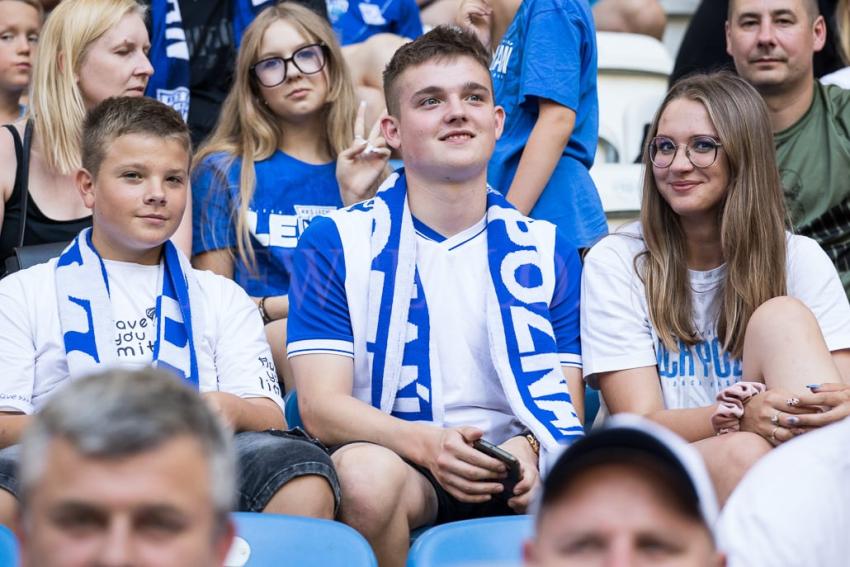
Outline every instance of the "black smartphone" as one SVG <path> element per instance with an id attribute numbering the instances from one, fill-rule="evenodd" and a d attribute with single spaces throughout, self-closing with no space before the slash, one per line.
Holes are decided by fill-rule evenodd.
<path id="1" fill-rule="evenodd" d="M 504 491 L 497 496 L 506 500 L 512 497 L 514 487 L 521 479 L 519 461 L 513 455 L 501 448 L 483 439 L 480 439 L 473 442 L 473 447 L 481 452 L 502 462 L 507 466 L 507 477 L 500 481 L 504 487 Z"/>

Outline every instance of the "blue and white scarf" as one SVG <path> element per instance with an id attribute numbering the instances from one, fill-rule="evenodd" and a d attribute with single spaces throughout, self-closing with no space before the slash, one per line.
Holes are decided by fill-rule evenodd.
<path id="1" fill-rule="evenodd" d="M 500 383 L 514 413 L 536 436 L 547 454 L 541 461 L 560 451 L 564 445 L 583 435 L 583 428 L 575 412 L 562 371 L 548 306 L 550 301 L 541 282 L 543 261 L 529 223 L 534 222 L 520 214 L 497 192 L 490 190 L 487 195 L 487 241 L 491 284 L 486 291 L 486 320 L 492 358 Z M 412 217 L 408 207 L 405 176 L 396 173 L 387 180 L 373 200 L 362 205 L 372 213 L 371 255 L 372 259 L 369 277 L 366 347 L 370 363 L 372 405 L 405 420 L 432 420 L 443 411 L 434 405 L 431 386 L 432 374 L 440 366 L 431 348 L 428 306 L 416 265 L 416 243 Z"/>
<path id="2" fill-rule="evenodd" d="M 178 0 L 151 0 L 151 47 L 148 55 L 155 71 L 148 83 L 145 94 L 175 108 L 187 121 L 190 105 L 190 70 L 188 45 Z M 234 48 L 238 50 L 244 32 L 259 12 L 265 8 L 274 4 L 276 0 L 233 0 L 232 10 L 234 42 Z"/>
<path id="3" fill-rule="evenodd" d="M 81 232 L 63 252 L 56 264 L 55 273 L 57 300 L 60 321 L 70 377 L 78 377 L 96 371 L 101 367 L 114 365 L 118 361 L 114 338 L 114 323 L 107 272 L 102 259 L 92 244 L 91 229 L 87 228 Z M 199 371 L 195 349 L 196 339 L 195 330 L 202 331 L 203 325 L 201 309 L 191 310 L 192 297 L 200 297 L 200 291 L 188 260 L 169 240 L 163 248 L 160 292 L 156 300 L 155 319 L 156 333 L 153 356 L 153 365 L 171 371 L 195 387 L 199 388 Z"/>
<path id="4" fill-rule="evenodd" d="M 180 113 L 185 122 L 188 117 L 190 102 L 190 71 L 188 46 L 178 0 L 151 0 L 151 47 L 148 55 L 155 72 L 148 82 L 145 94 L 170 106 Z"/>

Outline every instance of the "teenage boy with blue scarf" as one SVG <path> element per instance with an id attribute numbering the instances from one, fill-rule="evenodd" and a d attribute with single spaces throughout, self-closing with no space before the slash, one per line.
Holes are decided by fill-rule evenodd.
<path id="1" fill-rule="evenodd" d="M 193 269 L 186 258 L 169 240 L 181 220 L 189 184 L 190 146 L 188 129 L 177 111 L 149 98 L 112 98 L 92 110 L 83 126 L 82 167 L 75 178 L 84 203 L 93 210 L 93 227 L 80 233 L 59 258 L 12 275 L 0 281 L 0 448 L 0 520 L 8 521 L 15 506 L 17 443 L 32 414 L 64 383 L 111 366 L 140 367 L 152 364 L 169 371 L 198 391 L 234 432 L 241 472 L 239 509 L 332 517 L 339 488 L 329 457 L 323 448 L 301 435 L 265 432 L 285 428 L 280 390 L 259 313 L 245 292 L 230 280 Z"/>
<path id="2" fill-rule="evenodd" d="M 439 27 L 397 51 L 383 76 L 389 114 L 380 124 L 388 144 L 401 152 L 405 168 L 390 177 L 372 199 L 313 221 L 300 240 L 295 256 L 287 348 L 296 380 L 302 416 L 309 430 L 327 444 L 338 446 L 333 453 L 343 492 L 339 518 L 365 534 L 383 566 L 404 564 L 410 529 L 436 522 L 525 511 L 542 469 L 563 444 L 581 436 L 582 387 L 578 316 L 580 264 L 574 245 L 562 237 L 551 223 L 525 218 L 486 184 L 487 164 L 505 119 L 502 109 L 494 104 L 488 54 L 473 36 L 456 28 Z M 518 459 L 522 477 L 514 488 L 505 490 L 506 465 L 472 447 L 482 436 Z"/>

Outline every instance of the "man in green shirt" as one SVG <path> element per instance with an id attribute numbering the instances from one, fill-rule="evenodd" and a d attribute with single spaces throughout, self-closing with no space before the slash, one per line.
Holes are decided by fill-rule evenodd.
<path id="1" fill-rule="evenodd" d="M 813 76 L 813 55 L 823 47 L 826 37 L 826 25 L 815 0 L 730 0 L 728 19 L 726 23 L 727 49 L 734 60 L 737 71 L 760 92 L 769 110 L 788 212 L 795 232 L 814 238 L 829 255 L 838 271 L 845 289 L 850 296 L 850 92 L 835 86 L 822 86 Z"/>

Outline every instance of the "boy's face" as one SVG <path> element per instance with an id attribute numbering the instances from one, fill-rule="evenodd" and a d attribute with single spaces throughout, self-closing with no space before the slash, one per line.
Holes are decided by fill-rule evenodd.
<path id="1" fill-rule="evenodd" d="M 382 121 L 382 129 L 389 146 L 400 149 L 406 170 L 422 176 L 447 181 L 463 181 L 485 173 L 497 139 L 501 134 L 504 121 L 504 110 L 494 104 L 489 71 L 469 56 L 462 56 L 451 59 L 430 61 L 407 69 L 398 77 L 398 115 L 385 117 Z"/>
<path id="2" fill-rule="evenodd" d="M 13 90 L 22 91 L 28 86 L 41 24 L 39 14 L 34 7 L 16 0 L 0 0 L 0 87 L 4 90 Z"/>
<path id="3" fill-rule="evenodd" d="M 189 157 L 188 151 L 178 139 L 164 138 L 146 134 L 126 134 L 111 141 L 96 176 L 84 169 L 77 171 L 77 185 L 87 206 L 93 210 L 93 242 L 99 253 L 106 259 L 152 265 L 158 263 L 162 244 L 174 234 L 182 219 L 187 196 Z"/>

